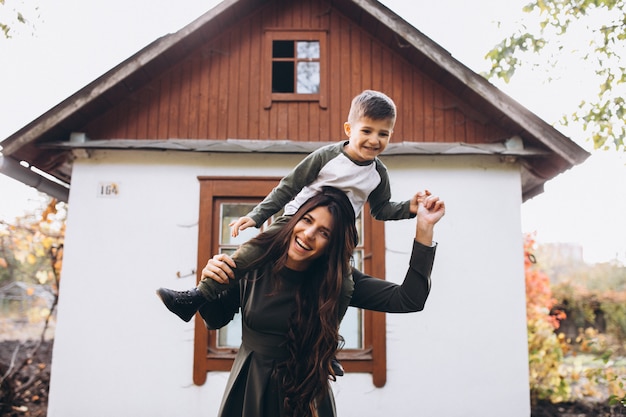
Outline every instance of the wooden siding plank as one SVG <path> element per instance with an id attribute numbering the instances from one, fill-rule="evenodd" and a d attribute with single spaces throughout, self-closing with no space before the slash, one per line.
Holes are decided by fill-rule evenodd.
<path id="1" fill-rule="evenodd" d="M 138 105 L 136 95 L 131 94 L 126 101 L 127 103 L 127 125 L 122 137 L 122 138 L 131 139 L 137 138 L 138 121 L 137 118 L 139 113 L 138 109 Z"/>
<path id="2" fill-rule="evenodd" d="M 361 90 L 366 89 L 371 89 L 372 83 L 372 58 L 371 54 L 372 50 L 372 40 L 361 31 L 360 42 L 360 47 L 359 51 L 361 56 L 360 55 L 361 65 Z"/>
<path id="3" fill-rule="evenodd" d="M 126 130 L 128 122 L 128 117 L 127 102 L 121 102 L 120 105 L 116 106 L 111 113 L 113 119 L 113 123 L 110 128 L 108 137 L 112 139 L 117 139 L 125 137 Z"/>
<path id="4" fill-rule="evenodd" d="M 346 29 L 342 34 L 341 45 L 342 51 L 349 51 L 351 53 L 346 53 L 351 59 L 341 59 L 339 69 L 341 72 L 341 80 L 340 85 L 337 91 L 339 95 L 339 108 L 343 110 L 347 107 L 345 103 L 349 103 L 353 96 L 353 93 L 351 83 L 351 66 L 352 68 L 353 51 L 350 50 L 352 25 L 350 22 L 344 22 Z M 347 110 L 343 113 L 347 114 Z"/>
<path id="5" fill-rule="evenodd" d="M 442 96 L 442 110 L 444 114 L 444 135 L 442 139 L 445 142 L 456 142 L 455 131 L 455 114 L 454 107 L 449 106 L 447 98 L 446 99 L 447 93 Z"/>
<path id="6" fill-rule="evenodd" d="M 322 71 L 321 75 L 322 79 L 323 97 L 320 97 L 321 103 L 308 103 L 309 115 L 309 128 L 310 132 L 309 137 L 311 141 L 328 141 L 332 140 L 330 133 L 330 122 L 328 115 L 331 111 L 328 106 L 329 102 L 329 98 L 332 94 L 329 81 L 330 75 L 333 71 L 330 65 L 330 46 L 329 41 L 330 37 L 327 30 L 325 40 L 323 43 L 324 53 L 320 58 L 325 61 L 321 63 L 322 67 Z M 321 30 L 330 28 L 330 7 L 327 2 L 319 0 L 312 0 L 310 3 L 310 12 L 311 17 L 310 24 L 310 28 Z"/>
<path id="7" fill-rule="evenodd" d="M 199 139 L 200 111 L 200 98 L 201 92 L 199 87 L 201 84 L 200 76 L 201 61 L 198 55 L 194 55 L 189 61 L 189 82 L 190 86 L 189 101 L 189 115 L 190 113 L 188 128 L 188 138 L 193 139 Z"/>
<path id="8" fill-rule="evenodd" d="M 465 143 L 476 143 L 476 139 L 475 122 L 468 118 L 467 116 L 463 115 L 464 119 L 464 124 L 466 139 L 465 138 Z"/>
<path id="9" fill-rule="evenodd" d="M 159 102 L 159 110 L 157 126 L 157 132 L 155 136 L 156 139 L 164 139 L 168 137 L 168 130 L 170 94 L 171 74 L 172 73 L 168 73 L 165 77 L 162 77 L 160 81 Z"/>
<path id="10" fill-rule="evenodd" d="M 253 18 L 250 18 L 247 24 L 250 28 L 248 35 L 250 40 L 249 43 L 249 74 L 248 101 L 247 105 L 248 111 L 248 115 L 247 138 L 252 139 L 259 138 L 264 139 L 260 132 L 260 123 L 261 113 L 264 111 L 261 105 L 262 98 L 261 95 L 261 80 L 262 50 L 262 29 L 258 15 Z"/>
<path id="11" fill-rule="evenodd" d="M 371 84 L 370 88 L 374 90 L 381 91 L 383 87 L 383 81 L 385 66 L 382 55 L 382 46 L 377 42 L 373 41 L 371 44 L 370 56 L 371 62 Z"/>
<path id="12" fill-rule="evenodd" d="M 241 55 L 241 46 L 240 25 L 230 31 L 229 41 L 230 43 L 228 64 L 229 70 L 229 80 L 227 84 L 228 97 L 227 114 L 227 130 L 224 138 L 232 138 L 239 139 L 239 128 L 241 124 L 239 121 L 241 120 L 240 113 L 241 108 L 239 91 L 241 86 L 241 78 L 244 77 L 240 61 Z"/>
<path id="13" fill-rule="evenodd" d="M 311 14 L 312 16 L 311 27 L 317 29 L 329 29 L 330 5 L 325 1 L 321 0 L 317 0 L 312 2 Z"/>
<path id="14" fill-rule="evenodd" d="M 283 102 L 281 103 L 276 103 L 279 105 L 275 105 L 277 111 L 276 126 L 276 131 L 275 138 L 279 140 L 283 140 L 288 139 L 289 113 L 289 107 L 290 107 L 288 103 Z"/>
<path id="15" fill-rule="evenodd" d="M 394 79 L 393 77 L 394 73 L 393 69 L 394 63 L 394 57 L 388 49 L 384 48 L 382 51 L 382 62 L 384 63 L 383 67 L 381 91 L 389 96 L 393 97 L 394 93 Z"/>
<path id="16" fill-rule="evenodd" d="M 454 115 L 454 142 L 467 142 L 466 129 L 465 117 L 463 113 L 459 109 L 455 108 L 453 111 Z"/>
<path id="17" fill-rule="evenodd" d="M 301 122 L 299 119 L 299 109 L 302 103 L 298 102 L 291 102 L 287 104 L 287 119 L 285 120 L 286 126 L 284 126 L 285 134 L 285 139 L 293 140 L 291 138 L 298 138 L 299 134 L 299 123 Z M 305 139 L 299 139 L 302 140 L 307 140 Z"/>
<path id="18" fill-rule="evenodd" d="M 322 116 L 320 115 L 328 111 L 320 108 L 318 104 L 313 102 L 314 103 L 307 103 L 307 107 L 310 115 L 309 118 L 309 127 L 310 133 L 309 137 L 311 141 L 326 141 L 331 140 L 328 134 L 328 123 L 322 123 L 321 120 Z"/>
<path id="19" fill-rule="evenodd" d="M 249 138 L 250 108 L 250 103 L 253 98 L 250 94 L 251 81 L 252 73 L 255 71 L 251 65 L 251 29 L 248 21 L 246 19 L 241 26 L 241 31 L 239 35 L 240 41 L 240 56 L 239 60 L 240 64 L 239 71 L 239 84 L 238 88 L 239 102 L 238 109 L 239 111 L 237 124 L 239 128 L 237 137 L 245 139 Z"/>
<path id="20" fill-rule="evenodd" d="M 395 101 L 401 104 L 404 91 L 403 88 L 403 72 L 404 62 L 397 57 L 393 57 L 391 71 L 388 71 L 392 74 L 393 80 L 392 78 L 393 87 L 387 94 Z M 402 138 L 406 136 L 401 124 L 399 133 Z"/>
<path id="21" fill-rule="evenodd" d="M 220 100 L 219 96 L 220 86 L 222 84 L 220 68 L 221 68 L 220 62 L 224 59 L 224 56 L 220 49 L 222 46 L 222 42 L 216 42 L 212 47 L 208 53 L 207 62 L 209 69 L 208 80 L 209 78 L 208 101 L 208 123 L 207 138 L 212 139 L 218 139 L 218 126 L 220 118 L 219 108 L 220 106 Z"/>
<path id="22" fill-rule="evenodd" d="M 197 123 L 190 104 L 192 87 L 191 67 L 191 63 L 189 59 L 185 59 L 180 65 L 180 86 L 179 90 L 180 92 L 178 108 L 178 124 L 177 132 L 179 138 L 191 138 L 190 133 L 190 125 Z"/>
<path id="23" fill-rule="evenodd" d="M 330 35 L 328 39 L 329 72 L 329 104 L 327 113 L 326 124 L 327 134 L 322 134 L 321 137 L 332 136 L 336 130 L 336 126 L 339 125 L 340 113 L 343 109 L 341 101 L 342 69 L 342 53 L 344 45 L 343 42 L 345 35 L 345 26 L 341 24 L 341 18 L 337 13 L 333 13 L 329 16 L 330 24 Z"/>
<path id="24" fill-rule="evenodd" d="M 115 125 L 115 120 L 113 116 L 116 114 L 114 111 L 108 111 L 103 115 L 91 122 L 86 130 L 88 137 L 96 139 L 111 139 L 111 127 Z"/>
<path id="25" fill-rule="evenodd" d="M 304 1 L 291 1 L 286 11 L 290 17 L 290 24 L 285 26 L 289 28 L 301 28 L 308 27 L 308 22 L 306 25 L 304 17 L 306 6 Z"/>
<path id="26" fill-rule="evenodd" d="M 148 104 L 146 109 L 147 115 L 147 126 L 145 138 L 147 139 L 156 138 L 158 135 L 159 101 L 160 91 L 159 92 L 160 82 L 154 82 L 145 87 L 144 89 L 147 99 Z"/>
<path id="27" fill-rule="evenodd" d="M 400 127 L 401 140 L 410 140 L 415 137 L 414 133 L 414 118 L 412 115 L 411 96 L 410 92 L 413 92 L 413 78 L 410 67 L 404 62 L 402 70 L 402 93 L 400 96 L 392 98 L 397 104 L 397 119 L 396 126 Z"/>
<path id="28" fill-rule="evenodd" d="M 180 132 L 181 115 L 182 115 L 180 107 L 181 107 L 182 85 L 182 75 L 181 66 L 178 65 L 172 68 L 172 83 L 170 87 L 169 116 L 168 133 L 167 138 L 184 138 Z"/>
<path id="29" fill-rule="evenodd" d="M 229 87 L 231 82 L 229 60 L 230 54 L 230 40 L 228 36 L 223 36 L 219 45 L 224 54 L 218 62 L 219 64 L 218 90 L 217 97 L 218 102 L 217 117 L 214 121 L 217 127 L 216 139 L 224 139 L 228 138 L 228 126 L 229 94 L 230 90 Z"/>
<path id="30" fill-rule="evenodd" d="M 195 78 L 197 85 L 197 91 L 195 103 L 197 107 L 198 120 L 198 124 L 196 128 L 196 137 L 199 139 L 209 139 L 208 133 L 209 115 L 210 108 L 209 105 L 209 77 L 210 63 L 207 55 L 209 52 L 208 48 L 204 47 L 198 53 L 196 68 L 197 68 L 197 73 Z"/>
<path id="31" fill-rule="evenodd" d="M 486 131 L 486 125 L 479 124 L 475 124 L 476 130 L 476 138 L 481 142 L 487 141 L 486 140 L 486 136 L 487 138 Z"/>
<path id="32" fill-rule="evenodd" d="M 167 139 L 172 138 L 179 138 L 178 133 L 178 127 L 179 109 L 178 109 L 180 98 L 180 72 L 179 67 L 173 67 L 168 78 L 170 81 L 168 99 L 166 103 L 167 115 L 167 123 L 163 132 L 162 131 L 163 136 L 162 137 Z"/>
<path id="33" fill-rule="evenodd" d="M 424 78 L 416 70 L 413 73 L 414 80 L 413 85 L 413 93 L 411 98 L 412 110 L 413 127 L 412 136 L 406 140 L 422 142 L 425 141 L 425 121 L 424 98 Z"/>
<path id="34" fill-rule="evenodd" d="M 308 102 L 301 102 L 303 103 L 298 103 L 298 105 L 296 117 L 298 129 L 294 138 L 300 138 L 308 141 L 312 141 L 313 131 L 312 126 L 309 125 L 310 121 L 310 109 L 311 107 Z"/>
<path id="35" fill-rule="evenodd" d="M 147 98 L 146 89 L 140 89 L 131 96 L 135 103 L 136 113 L 135 120 L 136 118 L 136 128 L 135 135 L 128 139 L 143 139 L 147 137 L 148 117 L 148 102 Z"/>
<path id="36" fill-rule="evenodd" d="M 424 142 L 431 142 L 435 140 L 434 110 L 433 87 L 431 79 L 425 79 L 423 84 L 424 100 Z"/>
<path id="37" fill-rule="evenodd" d="M 363 84 L 361 70 L 361 50 L 360 52 L 361 44 L 360 45 L 361 38 L 361 31 L 354 25 L 350 25 L 350 41 L 349 45 L 350 55 L 350 62 L 348 66 L 350 70 L 350 79 L 349 84 L 350 88 L 349 95 L 353 96 L 359 93 L 362 89 Z"/>
<path id="38" fill-rule="evenodd" d="M 434 124 L 434 142 L 442 142 L 445 134 L 445 116 L 444 103 L 441 90 L 438 86 L 434 86 L 433 93 L 433 102 Z"/>

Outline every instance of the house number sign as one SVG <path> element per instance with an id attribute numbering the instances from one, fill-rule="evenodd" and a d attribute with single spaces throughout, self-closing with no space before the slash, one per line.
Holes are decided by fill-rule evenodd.
<path id="1" fill-rule="evenodd" d="M 111 198 L 118 198 L 120 191 L 120 187 L 119 183 L 111 182 L 101 182 L 98 186 L 98 197 Z"/>

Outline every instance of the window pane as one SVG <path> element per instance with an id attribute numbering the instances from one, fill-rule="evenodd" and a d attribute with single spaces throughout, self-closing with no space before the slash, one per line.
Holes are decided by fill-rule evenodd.
<path id="1" fill-rule="evenodd" d="M 362 349 L 363 332 L 362 331 L 362 309 L 349 308 L 348 309 L 340 325 L 339 333 L 344 339 L 344 344 L 343 349 Z"/>
<path id="2" fill-rule="evenodd" d="M 315 94 L 319 93 L 320 87 L 320 62 L 298 62 L 297 67 L 297 93 L 304 94 Z"/>
<path id="3" fill-rule="evenodd" d="M 354 251 L 353 256 L 353 267 L 361 271 L 363 270 L 363 259 L 364 253 L 363 255 L 363 250 L 358 248 Z"/>
<path id="4" fill-rule="evenodd" d="M 231 237 L 229 223 L 249 213 L 256 205 L 252 203 L 222 203 L 220 206 L 220 245 L 219 252 L 232 255 L 240 244 L 244 243 L 254 237 L 259 233 L 259 228 L 251 227 L 239 232 L 239 236 L 235 238 Z M 241 343 L 241 314 L 236 314 L 231 322 L 226 326 L 218 330 L 218 347 L 238 347 Z"/>
<path id="5" fill-rule="evenodd" d="M 344 339 L 344 344 L 343 348 L 348 349 L 361 349 L 363 344 L 363 330 L 362 321 L 363 313 L 361 309 L 349 308 L 348 309 L 340 325 L 339 333 Z M 353 256 L 353 265 L 356 269 L 363 270 L 363 259 L 364 253 L 362 249 L 355 249 Z M 357 226 L 360 219 L 360 215 L 357 221 Z"/>
<path id="6" fill-rule="evenodd" d="M 241 344 L 242 337 L 241 320 L 241 314 L 237 312 L 234 316 L 231 322 L 227 325 L 222 328 L 217 330 L 218 339 L 217 343 L 218 347 L 222 348 L 229 347 L 238 348 Z M 234 254 L 235 249 L 226 249 L 219 251 L 222 253 L 226 253 L 230 255 Z"/>
<path id="7" fill-rule="evenodd" d="M 288 40 L 274 40 L 272 46 L 273 47 L 272 56 L 275 58 L 294 58 L 294 41 Z"/>
<path id="8" fill-rule="evenodd" d="M 309 42 L 305 41 L 299 41 L 296 43 L 297 53 L 297 58 L 307 58 L 320 59 L 320 43 L 317 41 L 313 41 Z"/>
<path id="9" fill-rule="evenodd" d="M 294 93 L 294 62 L 288 62 L 276 61 L 272 63 L 272 92 L 277 93 Z"/>
<path id="10" fill-rule="evenodd" d="M 254 228 L 250 228 L 240 231 L 239 235 L 234 238 L 231 236 L 229 224 L 233 221 L 237 220 L 241 217 L 246 215 L 254 208 L 256 204 L 246 203 L 225 203 L 220 205 L 221 212 L 220 221 L 220 246 L 226 245 L 231 246 L 237 246 L 247 241 L 258 234 L 258 229 Z"/>
<path id="11" fill-rule="evenodd" d="M 361 211 L 357 217 L 355 223 L 359 239 L 359 243 L 358 241 L 357 247 L 362 247 L 363 245 L 364 227 L 363 220 L 362 215 L 363 217 L 363 212 Z M 356 268 L 362 270 L 363 266 L 362 264 Z"/>

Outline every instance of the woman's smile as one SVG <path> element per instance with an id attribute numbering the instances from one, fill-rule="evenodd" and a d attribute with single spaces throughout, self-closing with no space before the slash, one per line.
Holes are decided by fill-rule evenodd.
<path id="1" fill-rule="evenodd" d="M 296 237 L 295 240 L 296 243 L 302 248 L 308 251 L 312 249 L 311 247 L 303 243 L 300 239 Z"/>

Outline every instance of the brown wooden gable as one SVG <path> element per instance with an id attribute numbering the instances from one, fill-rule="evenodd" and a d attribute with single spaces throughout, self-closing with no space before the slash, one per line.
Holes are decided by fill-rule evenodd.
<path id="1" fill-rule="evenodd" d="M 284 140 L 311 142 L 327 142 L 344 138 L 343 127 L 352 97 L 367 88 L 380 90 L 390 95 L 398 104 L 398 119 L 392 142 L 415 142 L 488 143 L 503 140 L 518 133 L 504 130 L 476 111 L 470 111 L 470 106 L 407 60 L 403 55 L 389 47 L 381 40 L 323 0 L 292 2 L 273 1 L 241 19 L 218 36 L 208 40 L 158 78 L 128 96 L 101 116 L 80 128 L 91 139 L 209 139 L 213 140 L 236 139 Z M 263 83 L 261 67 L 268 57 L 263 56 L 264 31 L 268 29 L 326 30 L 328 35 L 328 106 L 323 108 L 316 102 L 274 102 L 269 109 L 263 106 L 261 87 Z"/>
<path id="2" fill-rule="evenodd" d="M 365 88 L 377 89 L 388 93 L 398 104 L 399 116 L 388 154 L 498 154 L 508 158 L 521 158 L 522 193 L 525 200 L 541 192 L 545 182 L 589 157 L 581 147 L 456 60 L 445 50 L 376 0 L 224 0 L 219 4 L 177 32 L 158 39 L 60 103 L 3 141 L 0 171 L 21 181 L 27 176 L 32 184 L 54 183 L 20 166 L 34 166 L 68 185 L 59 198 L 65 198 L 71 180 L 74 151 L 81 148 L 150 149 L 169 149 L 209 152 L 310 152 L 322 144 L 344 138 L 342 127 L 352 97 Z M 327 85 L 320 89 L 319 101 L 273 101 L 268 99 L 264 85 L 265 36 L 277 29 L 309 30 L 324 34 Z M 513 137 L 513 147 L 505 146 L 504 141 Z"/>

